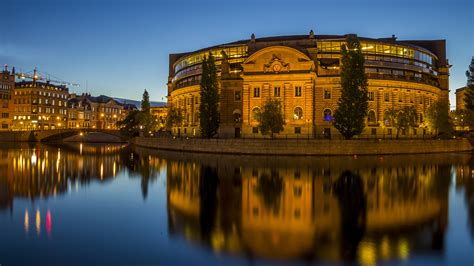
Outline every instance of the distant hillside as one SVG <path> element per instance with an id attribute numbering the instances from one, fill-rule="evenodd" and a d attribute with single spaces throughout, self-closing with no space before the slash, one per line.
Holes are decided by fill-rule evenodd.
<path id="1" fill-rule="evenodd" d="M 141 101 L 127 99 L 119 98 L 112 98 L 115 100 L 121 103 L 133 104 L 138 108 L 140 108 L 141 104 Z M 168 104 L 165 102 L 150 101 L 151 108 L 152 107 L 156 107 L 165 106 Z"/>

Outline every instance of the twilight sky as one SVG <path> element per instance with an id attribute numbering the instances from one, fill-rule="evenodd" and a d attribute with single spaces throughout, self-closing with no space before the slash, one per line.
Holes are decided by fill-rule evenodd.
<path id="1" fill-rule="evenodd" d="M 67 81 L 80 83 L 81 87 L 71 87 L 72 92 L 84 92 L 88 83 L 88 91 L 94 95 L 102 94 L 139 100 L 144 89 L 148 89 L 152 100 L 165 100 L 168 69 L 168 54 L 195 50 L 209 46 L 249 38 L 253 32 L 258 37 L 279 35 L 307 34 L 311 28 L 318 34 L 339 34 L 354 33 L 366 37 L 388 37 L 394 34 L 400 39 L 446 39 L 448 60 L 452 64 L 450 81 L 451 93 L 451 104 L 454 105 L 454 90 L 466 84 L 464 73 L 474 53 L 474 0 L 404 0 L 392 1 L 374 0 L 344 1 L 254 0 L 229 1 L 225 0 L 183 0 L 179 1 L 139 0 L 21 0 L 3 0 L 0 6 L 0 17 L 2 24 L 0 31 L 0 64 L 7 64 L 25 72 L 31 71 L 34 67 Z"/>

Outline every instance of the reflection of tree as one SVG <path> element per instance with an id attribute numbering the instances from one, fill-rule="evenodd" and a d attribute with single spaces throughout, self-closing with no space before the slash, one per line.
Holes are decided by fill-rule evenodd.
<path id="1" fill-rule="evenodd" d="M 358 175 L 346 170 L 342 173 L 332 187 L 339 203 L 341 214 L 341 226 L 342 240 L 341 247 L 342 257 L 347 260 L 352 260 L 355 258 L 357 247 L 365 232 L 367 211 L 367 203 L 366 196 L 364 193 L 364 186 L 362 178 Z"/>
<path id="2" fill-rule="evenodd" d="M 283 189 L 283 179 L 277 171 L 272 170 L 269 175 L 267 172 L 263 172 L 258 180 L 256 191 L 262 198 L 264 203 L 265 207 L 274 211 L 274 213 L 278 213 Z"/>
<path id="3" fill-rule="evenodd" d="M 157 179 L 159 169 L 154 168 L 150 165 L 149 156 L 131 151 L 130 149 L 124 149 L 121 154 L 121 163 L 126 166 L 129 170 L 130 176 L 139 176 L 141 179 L 141 185 L 142 195 L 145 200 L 148 194 L 148 190 L 149 184 L 153 181 Z"/>
<path id="4" fill-rule="evenodd" d="M 219 180 L 217 172 L 217 169 L 209 166 L 202 166 L 201 171 L 199 189 L 200 199 L 200 224 L 202 237 L 206 240 L 209 240 L 211 233 L 215 226 L 214 224 L 216 219 L 217 209 L 218 205 L 217 200 L 217 191 L 219 184 Z"/>

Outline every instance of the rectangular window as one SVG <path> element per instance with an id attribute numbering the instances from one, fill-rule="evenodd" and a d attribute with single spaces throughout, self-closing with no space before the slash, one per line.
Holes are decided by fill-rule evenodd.
<path id="1" fill-rule="evenodd" d="M 254 97 L 260 97 L 260 88 L 259 87 L 255 87 L 254 90 Z"/>
<path id="2" fill-rule="evenodd" d="M 302 91 L 301 86 L 296 86 L 295 89 L 295 97 L 301 97 L 302 95 Z"/>
<path id="3" fill-rule="evenodd" d="M 241 101 L 241 91 L 235 91 L 234 94 L 234 100 L 237 101 Z"/>
<path id="4" fill-rule="evenodd" d="M 294 130 L 295 134 L 301 134 L 301 127 L 295 127 Z"/>
<path id="5" fill-rule="evenodd" d="M 2 128 L 5 129 L 9 128 L 8 127 L 8 124 L 2 124 Z"/>
<path id="6" fill-rule="evenodd" d="M 413 130 L 413 134 L 416 135 L 417 135 L 417 129 L 415 127 Z"/>
<path id="7" fill-rule="evenodd" d="M 369 101 L 374 101 L 375 99 L 375 93 L 373 92 L 368 92 L 368 95 Z"/>
<path id="8" fill-rule="evenodd" d="M 372 128 L 371 130 L 371 134 L 374 135 L 376 135 L 376 128 Z"/>
<path id="9" fill-rule="evenodd" d="M 274 97 L 280 97 L 280 87 L 274 87 Z"/>
<path id="10" fill-rule="evenodd" d="M 384 92 L 384 100 L 385 102 L 389 102 L 390 100 L 390 95 L 387 91 L 385 94 Z"/>
<path id="11" fill-rule="evenodd" d="M 258 127 L 254 127 L 253 126 L 252 131 L 253 134 L 257 134 L 258 132 Z"/>
<path id="12" fill-rule="evenodd" d="M 392 135 L 392 130 L 390 127 L 387 132 L 388 135 Z"/>
<path id="13" fill-rule="evenodd" d="M 324 99 L 331 99 L 331 89 L 327 88 L 328 89 L 324 89 Z"/>

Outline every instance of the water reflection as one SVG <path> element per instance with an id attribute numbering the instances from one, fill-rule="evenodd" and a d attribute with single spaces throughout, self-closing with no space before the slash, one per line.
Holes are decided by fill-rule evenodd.
<path id="1" fill-rule="evenodd" d="M 82 145 L 58 146 L 24 145 L 0 149 L 0 211 L 17 212 L 18 219 L 15 224 L 21 233 L 36 239 L 45 238 L 52 243 L 60 234 L 69 235 L 60 228 L 77 226 L 82 217 L 90 214 L 89 206 L 67 205 L 76 211 L 68 214 L 69 224 L 65 224 L 64 214 L 42 199 L 72 192 L 79 187 L 114 182 L 133 183 L 141 188 L 141 196 L 148 204 L 111 207 L 109 214 L 123 213 L 124 209 L 136 213 L 125 222 L 153 228 L 145 234 L 155 241 L 168 241 L 161 238 L 163 229 L 154 223 L 150 226 L 141 215 L 155 214 L 157 203 L 165 203 L 162 199 L 156 200 L 157 190 L 150 185 L 158 181 L 161 173 L 166 173 L 166 182 L 161 191 L 166 194 L 166 210 L 168 222 L 164 224 L 172 239 L 197 244 L 214 252 L 243 256 L 249 259 L 294 260 L 332 262 L 358 262 L 363 265 L 374 265 L 382 261 L 396 261 L 409 260 L 420 253 L 442 257 L 446 252 L 449 212 L 450 186 L 454 185 L 468 211 L 468 220 L 464 223 L 470 232 L 470 240 L 474 239 L 474 158 L 468 154 L 446 154 L 422 156 L 348 157 L 264 157 L 174 153 L 120 146 Z M 103 232 L 116 228 L 104 240 L 115 253 L 116 238 L 125 228 L 118 221 L 116 225 L 93 223 L 98 228 L 82 229 L 84 234 L 97 230 Z M 127 200 L 135 198 L 134 189 L 119 191 L 127 194 Z M 136 246 L 153 243 L 148 239 L 136 239 Z M 13 208 L 16 199 L 27 199 L 31 204 L 18 204 Z M 118 174 L 131 179 L 115 178 Z M 172 256 L 183 255 L 177 250 Z M 186 249 L 197 245 L 185 245 Z M 161 232 L 159 238 L 154 230 Z"/>
<path id="2" fill-rule="evenodd" d="M 259 158 L 264 163 L 257 163 L 250 158 L 227 156 L 222 156 L 217 159 L 207 155 L 184 156 L 176 154 L 168 160 L 167 181 L 169 220 L 169 230 L 172 235 L 182 235 L 190 241 L 200 243 L 217 251 L 244 254 L 249 257 L 263 257 L 273 259 L 293 259 L 335 261 L 358 261 L 364 265 L 372 265 L 381 260 L 405 260 L 414 252 L 441 252 L 444 248 L 444 240 L 448 217 L 448 194 L 452 165 L 465 165 L 456 169 L 465 175 L 458 174 L 457 186 L 465 188 L 470 210 L 470 221 L 472 229 L 473 192 L 472 179 L 473 169 L 471 155 L 439 156 L 407 156 L 343 158 Z"/>
<path id="3" fill-rule="evenodd" d="M 49 146 L 21 145 L 20 148 L 4 149 L 0 149 L 0 171 L 2 174 L 0 177 L 0 209 L 12 208 L 14 198 L 27 198 L 33 200 L 36 198 L 45 198 L 67 192 L 70 184 L 78 182 L 82 184 L 86 184 L 95 179 L 106 180 L 115 176 L 117 172 L 113 163 L 119 160 L 119 156 L 116 152 L 124 147 L 118 146 L 84 146 L 82 155 L 75 151 L 76 146 L 67 146 L 55 147 Z M 35 218 L 37 227 L 41 226 L 41 215 L 39 211 L 35 211 Z M 25 227 L 28 216 L 28 212 L 25 215 Z"/>

